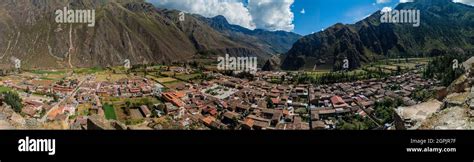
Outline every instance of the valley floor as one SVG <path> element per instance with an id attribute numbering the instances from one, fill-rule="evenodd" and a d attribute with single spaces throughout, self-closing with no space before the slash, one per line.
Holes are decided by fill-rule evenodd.
<path id="1" fill-rule="evenodd" d="M 205 129 L 284 129 L 394 129 L 397 121 L 393 117 L 393 113 L 399 113 L 408 128 L 414 127 L 422 129 L 470 129 L 472 125 L 469 113 L 468 96 L 473 94 L 465 92 L 460 96 L 448 96 L 448 101 L 439 101 L 434 111 L 425 111 L 418 107 L 438 97 L 443 90 L 450 89 L 440 85 L 439 81 L 422 77 L 420 69 L 427 65 L 424 60 L 387 60 L 371 64 L 353 72 L 342 72 L 343 76 L 356 76 L 352 80 L 342 79 L 332 83 L 322 83 L 321 79 L 327 82 L 327 72 L 268 72 L 260 71 L 250 77 L 224 75 L 215 71 L 181 65 L 166 66 L 162 65 L 146 66 L 129 70 L 119 67 L 104 69 L 97 68 L 87 69 L 41 71 L 41 70 L 17 72 L 1 77 L 0 88 L 2 95 L 0 113 L 0 127 L 4 129 L 151 129 L 157 130 L 170 129 L 200 130 Z M 407 116 L 394 108 L 408 112 L 410 106 L 417 112 Z M 310 84 L 301 81 L 309 76 L 316 83 Z M 414 117 L 420 115 L 424 118 L 420 120 Z M 448 108 L 442 108 L 447 102 Z M 372 75 L 371 70 L 377 71 Z"/>

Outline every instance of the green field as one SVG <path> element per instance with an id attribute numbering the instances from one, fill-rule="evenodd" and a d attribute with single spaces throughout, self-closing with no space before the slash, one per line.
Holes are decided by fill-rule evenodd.
<path id="1" fill-rule="evenodd" d="M 150 97 L 134 98 L 130 98 L 112 97 L 106 97 L 101 100 L 105 103 L 107 103 L 117 106 L 117 107 L 124 106 L 124 105 L 126 101 L 130 101 L 130 103 L 134 104 L 138 104 L 138 106 L 139 106 L 146 103 L 144 102 L 150 102 L 154 104 L 161 103 L 161 101 L 154 97 Z M 106 105 L 108 104 L 104 104 Z"/>
<path id="2" fill-rule="evenodd" d="M 83 74 L 93 74 L 99 72 L 104 71 L 104 69 L 100 67 L 95 67 L 91 68 L 82 68 L 74 69 L 74 73 Z"/>
<path id="3" fill-rule="evenodd" d="M 342 71 L 334 72 L 328 69 L 320 69 L 309 71 L 304 72 L 304 75 L 298 77 L 296 82 L 299 83 L 311 82 L 319 84 L 324 84 L 340 82 L 344 82 L 369 79 L 374 78 L 383 78 L 389 76 L 399 75 L 403 73 L 407 72 L 411 70 L 419 70 L 429 62 L 430 58 L 410 58 L 406 59 L 386 59 L 373 62 L 369 64 L 364 65 L 357 69 L 351 71 L 343 72 Z"/>
<path id="4" fill-rule="evenodd" d="M 2 93 L 12 91 L 12 89 L 8 87 L 0 86 L 0 93 Z"/>
<path id="5" fill-rule="evenodd" d="M 115 111 L 113 105 L 110 105 L 106 104 L 102 107 L 104 108 L 104 112 L 106 117 L 106 119 L 111 120 L 111 119 L 115 120 L 117 119 Z"/>
<path id="6" fill-rule="evenodd" d="M 180 75 L 175 77 L 175 78 L 185 81 L 189 81 L 202 75 L 200 74 L 190 74 L 188 75 Z"/>
<path id="7" fill-rule="evenodd" d="M 45 80 L 50 80 L 55 81 L 60 79 L 56 79 L 45 77 L 41 77 L 38 79 Z"/>
<path id="8" fill-rule="evenodd" d="M 35 71 L 31 71 L 31 73 L 36 74 L 52 74 L 61 75 L 65 73 L 65 71 L 61 70 L 54 71 L 50 70 L 33 70 Z"/>

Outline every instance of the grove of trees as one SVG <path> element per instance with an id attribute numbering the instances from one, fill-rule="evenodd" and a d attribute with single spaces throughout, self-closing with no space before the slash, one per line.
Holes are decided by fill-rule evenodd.
<path id="1" fill-rule="evenodd" d="M 19 97 L 18 93 L 9 91 L 3 93 L 4 98 L 4 102 L 9 105 L 10 105 L 13 110 L 18 113 L 20 113 L 23 107 L 22 103 L 22 99 Z"/>

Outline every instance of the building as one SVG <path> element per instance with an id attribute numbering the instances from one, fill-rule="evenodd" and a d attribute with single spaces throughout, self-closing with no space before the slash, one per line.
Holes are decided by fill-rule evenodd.
<path id="1" fill-rule="evenodd" d="M 336 96 L 331 97 L 331 99 L 330 99 L 332 103 L 334 109 L 342 108 L 346 108 L 350 106 L 345 102 L 344 101 L 341 97 L 336 95 Z"/>
<path id="2" fill-rule="evenodd" d="M 139 107 L 141 108 L 140 109 L 143 115 L 148 118 L 149 116 L 150 118 L 152 114 L 148 107 L 149 106 L 143 105 Z"/>

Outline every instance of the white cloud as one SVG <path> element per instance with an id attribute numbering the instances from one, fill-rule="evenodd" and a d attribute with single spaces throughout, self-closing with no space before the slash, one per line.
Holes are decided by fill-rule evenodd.
<path id="1" fill-rule="evenodd" d="M 199 14 L 206 17 L 212 17 L 220 15 L 224 16 L 231 24 L 235 24 L 251 29 L 255 29 L 255 25 L 250 14 L 248 10 L 240 0 L 148 0 L 154 4 L 158 7 L 165 8 L 181 10 L 187 12 L 195 14 Z"/>
<path id="2" fill-rule="evenodd" d="M 400 0 L 400 4 L 401 3 L 413 2 L 415 0 Z"/>
<path id="3" fill-rule="evenodd" d="M 149 2 L 154 3 L 157 7 L 175 9 L 208 17 L 212 17 L 220 15 L 225 16 L 229 23 L 239 25 L 251 29 L 257 28 L 271 30 L 281 30 L 290 31 L 294 29 L 293 19 L 294 21 L 294 15 L 290 8 L 293 4 L 295 0 L 245 0 L 249 2 L 244 3 L 244 0 L 148 0 Z"/>
<path id="4" fill-rule="evenodd" d="M 474 0 L 453 0 L 453 2 L 463 3 L 469 5 L 474 6 Z"/>
<path id="5" fill-rule="evenodd" d="M 292 31 L 294 28 L 293 19 L 294 21 L 294 15 L 292 11 L 291 12 L 291 7 L 295 0 L 248 0 L 248 5 L 247 7 L 255 23 L 257 28 L 265 29 L 270 30 L 277 30 Z"/>
<path id="6" fill-rule="evenodd" d="M 388 3 L 392 1 L 390 0 L 376 0 L 376 3 L 379 4 Z"/>
<path id="7" fill-rule="evenodd" d="M 306 13 L 304 7 L 300 12 L 301 14 L 305 14 Z"/>

